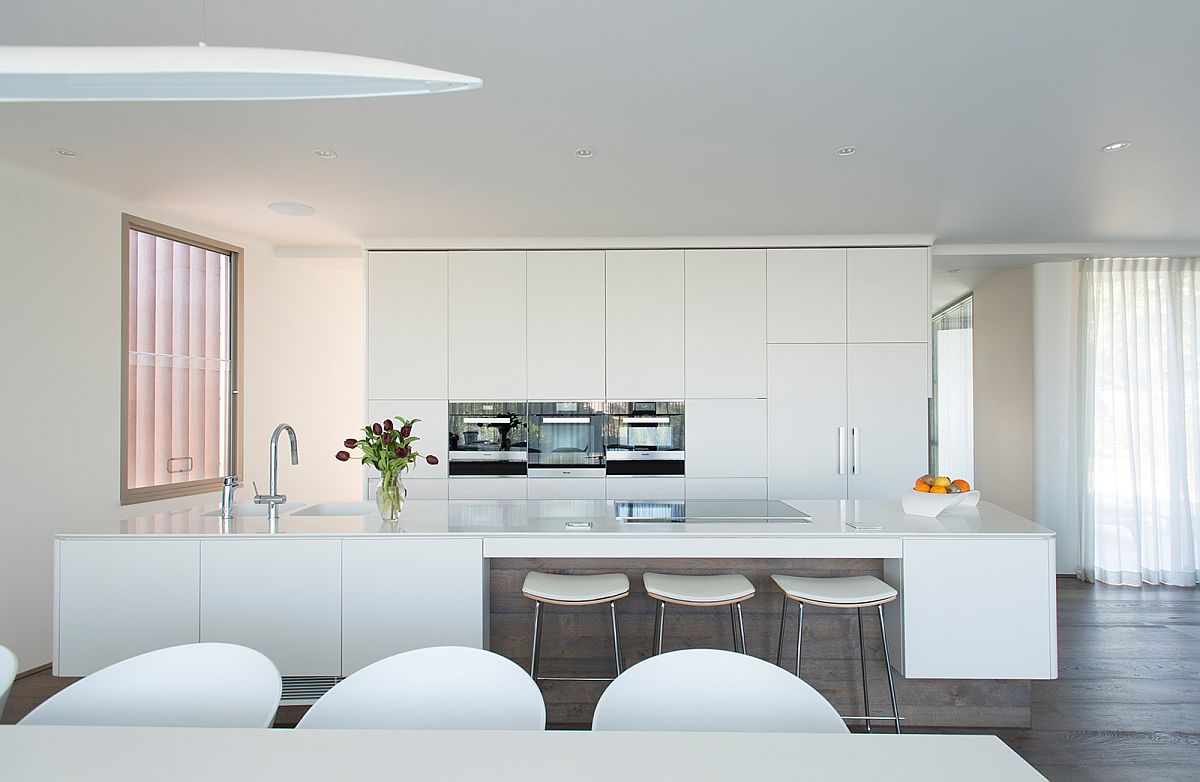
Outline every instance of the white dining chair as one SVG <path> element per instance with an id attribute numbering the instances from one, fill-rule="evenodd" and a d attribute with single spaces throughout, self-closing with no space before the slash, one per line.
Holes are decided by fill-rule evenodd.
<path id="1" fill-rule="evenodd" d="M 306 713 L 296 728 L 443 730 L 543 730 L 545 726 L 545 706 L 540 690 L 525 670 L 504 657 L 485 650 L 462 647 L 431 647 L 397 654 L 364 667 L 329 689 Z"/>
<path id="2" fill-rule="evenodd" d="M 18 661 L 16 656 L 8 647 L 0 646 L 0 718 L 2 718 L 7 699 L 18 669 Z"/>
<path id="3" fill-rule="evenodd" d="M 831 704 L 808 684 L 771 663 L 747 655 L 722 650 L 688 649 L 653 656 L 629 668 L 605 690 L 595 708 L 592 730 L 637 731 L 849 733 L 848 728 Z"/>
<path id="4" fill-rule="evenodd" d="M 279 671 L 270 659 L 253 649 L 225 643 L 198 643 L 156 650 L 115 663 L 84 678 L 52 696 L 21 720 L 21 725 L 82 725 L 156 727 L 271 727 L 283 689 Z"/>

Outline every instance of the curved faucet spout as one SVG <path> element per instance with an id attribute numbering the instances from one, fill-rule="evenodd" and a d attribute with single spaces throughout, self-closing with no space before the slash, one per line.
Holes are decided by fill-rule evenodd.
<path id="1" fill-rule="evenodd" d="M 269 531 L 274 532 L 278 521 L 278 506 L 286 501 L 286 496 L 278 492 L 278 441 L 281 433 L 286 432 L 289 439 L 292 465 L 298 464 L 298 451 L 296 434 L 293 428 L 285 423 L 280 423 L 272 433 L 269 445 L 269 466 L 268 489 L 267 495 L 256 495 L 255 502 L 261 504 L 267 504 Z"/>
<path id="2" fill-rule="evenodd" d="M 293 428 L 288 424 L 282 423 L 275 428 L 272 434 L 271 439 L 272 445 L 276 447 L 278 439 L 281 433 L 286 431 L 289 438 L 291 457 L 291 462 L 294 466 L 298 464 L 298 451 L 296 434 Z"/>

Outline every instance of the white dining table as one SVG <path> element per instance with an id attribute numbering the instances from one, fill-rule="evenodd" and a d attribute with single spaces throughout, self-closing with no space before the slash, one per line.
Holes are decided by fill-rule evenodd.
<path id="1" fill-rule="evenodd" d="M 323 730 L 42 726 L 0 726 L 0 778 L 8 782 L 87 780 L 91 782 L 227 782 L 231 780 L 285 780 L 289 782 L 456 780 L 475 782 L 562 782 L 626 782 L 632 780 L 818 780 L 825 782 L 916 780 L 923 782 L 1013 782 L 1046 779 L 996 737 L 983 735 L 712 733 Z"/>

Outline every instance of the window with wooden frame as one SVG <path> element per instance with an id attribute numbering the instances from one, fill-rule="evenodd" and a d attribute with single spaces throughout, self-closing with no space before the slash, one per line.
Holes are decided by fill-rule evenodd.
<path id="1" fill-rule="evenodd" d="M 130 504 L 219 490 L 224 476 L 236 474 L 240 462 L 239 339 L 242 248 L 124 214 L 122 223 L 123 239 L 122 412 L 121 504 Z"/>

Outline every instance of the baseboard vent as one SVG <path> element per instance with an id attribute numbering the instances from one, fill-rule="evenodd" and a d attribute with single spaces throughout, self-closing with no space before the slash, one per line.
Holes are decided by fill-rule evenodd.
<path id="1" fill-rule="evenodd" d="M 314 702 L 343 678 L 335 676 L 293 676 L 289 677 L 285 676 L 283 680 L 281 703 L 286 704 L 310 704 Z"/>

